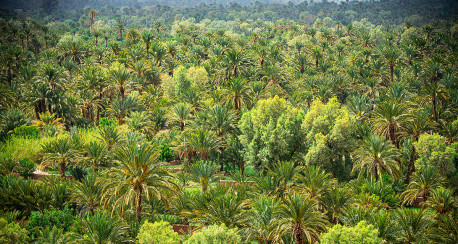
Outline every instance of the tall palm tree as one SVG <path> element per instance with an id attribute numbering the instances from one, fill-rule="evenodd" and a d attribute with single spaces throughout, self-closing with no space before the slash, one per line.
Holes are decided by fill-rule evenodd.
<path id="1" fill-rule="evenodd" d="M 302 171 L 296 178 L 296 182 L 299 183 L 297 187 L 304 189 L 305 192 L 310 195 L 311 198 L 316 199 L 324 193 L 336 183 L 336 180 L 332 178 L 332 174 L 326 172 L 318 166 L 306 166 L 308 167 L 303 167 Z"/>
<path id="2" fill-rule="evenodd" d="M 337 224 L 338 216 L 343 213 L 344 209 L 348 207 L 352 202 L 353 197 L 350 190 L 346 188 L 333 187 L 332 189 L 325 192 L 319 199 L 321 204 L 324 208 L 329 218 L 333 224 Z"/>
<path id="3" fill-rule="evenodd" d="M 389 65 L 390 71 L 390 79 L 392 83 L 393 81 L 394 68 L 400 56 L 400 54 L 397 49 L 396 49 L 392 47 L 389 47 L 382 50 L 382 54 L 385 59 Z"/>
<path id="4" fill-rule="evenodd" d="M 248 237 L 248 239 L 255 239 L 261 243 L 265 243 L 269 244 L 273 243 L 275 239 L 276 223 L 276 216 L 275 212 L 279 205 L 279 201 L 274 198 L 263 196 L 262 195 L 257 197 L 251 205 L 251 209 L 247 213 L 247 220 L 248 226 L 245 230 Z"/>
<path id="5" fill-rule="evenodd" d="M 79 156 L 79 152 L 75 149 L 69 136 L 64 137 L 55 139 L 50 141 L 43 144 L 41 150 L 43 153 L 43 157 L 45 165 L 50 164 L 58 164 L 59 166 L 60 174 L 62 178 L 65 178 L 65 174 L 68 164 L 73 163 L 77 161 Z"/>
<path id="6" fill-rule="evenodd" d="M 191 117 L 192 107 L 190 104 L 184 103 L 177 103 L 171 109 L 168 118 L 173 122 L 177 122 L 179 123 L 180 131 L 183 131 L 186 124 L 190 119 Z"/>
<path id="7" fill-rule="evenodd" d="M 126 87 L 128 84 L 131 78 L 131 72 L 125 68 L 123 67 L 121 67 L 110 71 L 109 75 L 112 80 L 118 88 L 120 94 L 122 99 L 124 99 L 125 95 Z"/>
<path id="8" fill-rule="evenodd" d="M 91 90 L 96 93 L 98 100 L 96 123 L 97 127 L 99 125 L 101 108 L 102 106 L 103 93 L 105 92 L 108 87 L 108 84 L 100 68 L 91 66 L 82 71 L 81 78 L 81 82 L 80 82 L 78 87 L 81 89 L 86 89 Z"/>
<path id="9" fill-rule="evenodd" d="M 147 59 L 149 56 L 149 51 L 151 44 L 152 41 L 154 37 L 151 32 L 147 31 L 143 31 L 141 34 L 141 37 L 145 45 L 147 55 Z"/>
<path id="10" fill-rule="evenodd" d="M 226 80 L 232 77 L 238 77 L 243 70 L 251 64 L 249 63 L 251 63 L 246 54 L 246 52 L 237 50 L 235 49 L 229 49 L 223 57 L 223 69 L 225 76 Z"/>
<path id="11" fill-rule="evenodd" d="M 448 213 L 452 211 L 456 211 L 458 208 L 458 203 L 457 203 L 453 194 L 454 191 L 452 189 L 448 189 L 443 187 L 439 187 L 441 188 L 434 189 L 431 194 L 431 196 L 426 203 L 426 206 L 436 211 L 438 214 L 443 215 Z"/>
<path id="12" fill-rule="evenodd" d="M 234 110 L 239 110 L 242 108 L 242 104 L 247 105 L 249 106 L 250 102 L 250 96 L 251 92 L 250 87 L 247 83 L 245 79 L 238 77 L 236 78 L 231 79 L 228 81 L 228 85 L 229 86 L 225 87 L 225 92 L 228 98 L 230 104 L 232 101 L 234 108 Z"/>
<path id="13" fill-rule="evenodd" d="M 411 204 L 416 201 L 418 197 L 423 197 L 423 200 L 427 202 L 428 198 L 433 190 L 442 186 L 444 182 L 443 178 L 435 167 L 424 167 L 419 171 L 417 171 L 413 174 L 412 179 L 408 186 L 408 189 L 402 193 L 401 197 L 404 198 L 404 204 Z"/>
<path id="14" fill-rule="evenodd" d="M 397 240 L 403 243 L 415 243 L 428 240 L 430 235 L 430 229 L 433 223 L 431 216 L 425 209 L 410 209 L 403 208 L 395 210 L 395 218 L 399 231 L 396 237 Z"/>
<path id="15" fill-rule="evenodd" d="M 128 226 L 116 217 L 110 217 L 109 212 L 103 211 L 98 211 L 93 215 L 87 215 L 83 220 L 83 225 L 87 227 L 83 229 L 82 234 L 76 233 L 70 238 L 73 240 L 73 243 L 84 243 L 90 244 L 95 243 L 99 244 L 122 243 L 133 243 L 135 242 L 128 237 L 127 229 L 128 231 Z"/>
<path id="16" fill-rule="evenodd" d="M 83 215 L 87 210 L 93 215 L 95 210 L 101 203 L 102 189 L 99 185 L 97 181 L 98 180 L 96 174 L 89 174 L 84 177 L 81 182 L 76 180 L 72 187 L 72 195 L 71 199 L 79 205 L 82 209 Z"/>
<path id="17" fill-rule="evenodd" d="M 372 121 L 374 130 L 377 134 L 384 136 L 391 141 L 394 145 L 398 146 L 398 134 L 404 122 L 407 109 L 405 103 L 397 100 L 392 99 L 381 103 L 374 109 L 373 113 L 373 117 Z"/>
<path id="18" fill-rule="evenodd" d="M 189 173 L 192 180 L 199 183 L 202 187 L 202 192 L 206 191 L 208 187 L 208 185 L 214 182 L 219 182 L 220 178 L 221 180 L 221 175 L 217 174 L 218 168 L 219 167 L 212 162 L 210 161 L 200 161 L 194 164 L 193 164 L 188 167 Z"/>
<path id="19" fill-rule="evenodd" d="M 317 210 L 317 202 L 310 198 L 300 194 L 292 194 L 287 197 L 282 205 L 278 207 L 276 214 L 278 214 L 278 220 L 276 221 L 278 225 L 277 234 L 277 238 L 288 232 L 292 234 L 295 243 L 300 244 L 304 243 L 305 241 L 310 242 L 318 241 L 320 233 L 325 231 L 327 222 L 325 215 Z"/>
<path id="20" fill-rule="evenodd" d="M 90 18 L 90 29 L 92 32 L 92 29 L 94 22 L 95 17 L 98 15 L 97 11 L 93 9 L 90 9 L 88 14 Z"/>
<path id="21" fill-rule="evenodd" d="M 387 173 L 394 178 L 399 178 L 400 170 L 396 162 L 396 158 L 400 156 L 399 152 L 394 147 L 390 142 L 379 136 L 375 135 L 370 135 L 362 141 L 361 145 L 355 152 L 355 164 L 354 162 L 352 173 L 359 171 L 358 177 L 360 177 L 364 174 L 369 174 L 372 180 L 374 177 L 376 182 L 382 178 L 383 171 Z"/>
<path id="22" fill-rule="evenodd" d="M 119 98 L 113 101 L 108 109 L 108 112 L 112 115 L 116 116 L 118 119 L 118 124 L 122 126 L 125 122 L 125 117 L 129 116 L 130 113 L 138 110 L 139 106 L 136 100 L 130 97 L 125 98 L 127 99 Z"/>
<path id="23" fill-rule="evenodd" d="M 144 142 L 138 142 L 134 140 L 130 143 L 126 143 L 115 150 L 114 155 L 116 166 L 111 168 L 105 173 L 105 177 L 103 181 L 104 191 L 103 199 L 106 205 L 114 202 L 115 205 L 120 205 L 121 211 L 129 204 L 136 207 L 136 217 L 139 224 L 142 219 L 142 198 L 148 200 L 154 196 L 160 199 L 163 197 L 162 190 L 171 190 L 172 185 L 171 180 L 171 176 L 169 173 L 158 160 L 158 152 L 156 148 Z"/>
<path id="24" fill-rule="evenodd" d="M 188 140 L 189 146 L 193 151 L 198 153 L 200 156 L 200 160 L 204 160 L 208 159 L 211 153 L 214 152 L 219 149 L 220 145 L 220 144 L 214 132 L 208 130 L 202 127 L 200 127 L 189 134 Z"/>
<path id="25" fill-rule="evenodd" d="M 407 116 L 404 122 L 401 126 L 400 137 L 405 140 L 410 140 L 411 144 L 411 151 L 405 180 L 405 184 L 409 184 L 412 173 L 415 172 L 415 163 L 414 165 L 415 158 L 415 154 L 416 150 L 415 147 L 414 142 L 417 142 L 420 135 L 434 128 L 434 124 L 430 120 L 430 116 L 422 110 L 417 109 L 415 110 L 411 110 Z"/>
<path id="26" fill-rule="evenodd" d="M 113 126 L 102 126 L 104 127 L 99 127 L 98 132 L 99 136 L 95 136 L 100 140 L 105 143 L 106 146 L 108 151 L 111 151 L 117 144 L 121 142 L 122 138 L 121 134 L 118 132 L 117 127 Z"/>
<path id="27" fill-rule="evenodd" d="M 105 145 L 103 144 L 98 143 L 94 141 L 91 141 L 90 143 L 85 146 L 85 151 L 87 155 L 87 157 L 86 161 L 87 161 L 89 165 L 93 167 L 94 173 L 97 173 L 100 166 L 104 164 L 108 159 L 109 158 L 108 153 L 108 151 Z"/>

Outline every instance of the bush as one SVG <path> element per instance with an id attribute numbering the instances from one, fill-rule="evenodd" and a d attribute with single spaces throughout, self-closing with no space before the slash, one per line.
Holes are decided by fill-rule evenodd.
<path id="1" fill-rule="evenodd" d="M 25 244 L 30 243 L 30 239 L 28 235 L 28 231 L 25 229 L 20 227 L 18 223 L 10 223 L 8 224 L 7 220 L 6 220 L 2 218 L 0 220 L 0 243 L 7 243 L 20 244 L 24 243 Z"/>
<path id="2" fill-rule="evenodd" d="M 37 138 L 39 134 L 39 130 L 37 127 L 33 126 L 19 126 L 14 129 L 14 135 L 17 136 L 24 137 Z"/>
<path id="3" fill-rule="evenodd" d="M 329 229 L 328 232 L 323 234 L 320 241 L 324 244 L 332 244 L 336 243 L 347 244 L 345 243 L 351 244 L 355 243 L 376 244 L 380 243 L 384 240 L 378 237 L 378 231 L 375 227 L 371 225 L 367 225 L 366 221 L 360 221 L 356 226 L 352 227 L 348 227 L 338 224 Z"/>
<path id="4" fill-rule="evenodd" d="M 27 158 L 22 158 L 24 159 L 19 160 L 18 165 L 19 163 L 17 170 L 16 170 L 20 175 L 24 177 L 28 177 L 33 174 L 33 173 L 36 169 L 36 165 L 35 164 L 31 159 Z"/>
<path id="5" fill-rule="evenodd" d="M 52 228 L 52 226 L 55 226 L 59 229 L 64 229 L 64 231 L 68 231 L 73 224 L 76 224 L 76 217 L 72 213 L 73 210 L 65 206 L 64 210 L 58 210 L 53 208 L 44 210 L 43 212 L 36 211 L 32 212 L 29 218 L 29 223 L 27 228 L 30 230 L 36 227 L 40 227 L 45 228 L 47 227 Z"/>
<path id="6" fill-rule="evenodd" d="M 241 236 L 237 233 L 237 229 L 229 229 L 223 224 L 219 226 L 217 225 L 212 225 L 207 227 L 198 232 L 194 233 L 186 242 L 188 244 L 236 244 L 241 243 Z"/>
<path id="7" fill-rule="evenodd" d="M 180 243 L 180 239 L 177 233 L 173 232 L 173 227 L 167 222 L 162 221 L 158 222 L 150 223 L 146 220 L 141 227 L 139 233 L 137 237 L 139 244 L 148 244 L 152 243 L 157 244 L 167 244 Z"/>
<path id="8" fill-rule="evenodd" d="M 102 126 L 113 126 L 117 125 L 116 121 L 113 119 L 109 119 L 106 117 L 101 117 L 99 121 L 99 125 Z"/>
<path id="9" fill-rule="evenodd" d="M 175 157 L 174 155 L 174 151 L 171 150 L 168 145 L 165 144 L 160 147 L 160 160 L 163 161 L 168 162 L 172 161 Z"/>

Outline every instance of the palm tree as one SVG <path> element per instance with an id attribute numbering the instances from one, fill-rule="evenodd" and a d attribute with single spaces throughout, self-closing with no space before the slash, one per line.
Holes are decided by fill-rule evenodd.
<path id="1" fill-rule="evenodd" d="M 210 161 L 200 161 L 196 163 L 189 166 L 188 169 L 192 180 L 199 183 L 202 187 L 202 191 L 205 192 L 207 189 L 209 184 L 214 183 L 212 182 L 217 182 L 221 179 L 221 175 L 217 174 L 218 168 L 219 167 L 212 162 Z"/>
<path id="2" fill-rule="evenodd" d="M 78 160 L 79 152 L 75 149 L 69 136 L 61 137 L 43 144 L 41 150 L 43 153 L 43 158 L 45 165 L 50 164 L 58 164 L 60 169 L 60 174 L 62 178 L 65 178 L 66 169 L 69 163 L 73 163 Z"/>
<path id="3" fill-rule="evenodd" d="M 232 102 L 234 106 L 234 110 L 240 110 L 242 106 L 242 104 L 248 105 L 249 107 L 250 101 L 250 96 L 251 92 L 250 88 L 245 79 L 238 77 L 236 78 L 231 79 L 228 81 L 228 85 L 225 89 L 225 92 L 228 98 L 229 102 Z"/>
<path id="4" fill-rule="evenodd" d="M 393 77 L 395 64 L 396 64 L 400 54 L 396 49 L 392 47 L 388 47 L 388 48 L 383 49 L 382 54 L 385 59 L 389 65 L 390 71 L 390 79 L 392 83 L 393 81 Z"/>
<path id="5" fill-rule="evenodd" d="M 120 134 L 115 126 L 102 126 L 104 127 L 99 127 L 98 132 L 99 136 L 96 136 L 98 139 L 105 143 L 106 146 L 108 151 L 110 151 L 120 142 L 122 138 Z"/>
<path id="6" fill-rule="evenodd" d="M 82 89 L 86 89 L 91 90 L 96 93 L 98 100 L 96 123 L 97 127 L 99 125 L 101 108 L 103 96 L 103 94 L 106 90 L 108 86 L 107 80 L 106 80 L 101 71 L 100 68 L 91 66 L 83 70 L 82 74 L 81 75 L 81 83 L 79 84 L 79 88 Z"/>
<path id="7" fill-rule="evenodd" d="M 223 68 L 225 76 L 225 79 L 228 79 L 232 77 L 238 77 L 243 70 L 250 65 L 250 61 L 247 57 L 246 53 L 244 51 L 240 51 L 235 49 L 229 49 L 223 57 Z"/>
<path id="8" fill-rule="evenodd" d="M 410 140 L 411 144 L 411 151 L 405 180 L 405 184 L 409 184 L 412 173 L 415 172 L 415 163 L 414 165 L 415 157 L 415 153 L 416 151 L 414 142 L 417 142 L 420 135 L 432 129 L 433 129 L 433 123 L 431 123 L 430 118 L 428 114 L 423 111 L 425 110 L 416 109 L 418 110 L 411 110 L 409 114 L 407 115 L 405 120 L 401 127 L 400 137 L 405 140 Z"/>
<path id="9" fill-rule="evenodd" d="M 424 167 L 419 171 L 417 171 L 413 174 L 412 179 L 408 186 L 408 189 L 402 193 L 401 197 L 404 198 L 404 204 L 411 204 L 416 201 L 418 197 L 422 197 L 424 201 L 427 201 L 429 196 L 434 189 L 441 187 L 444 182 L 443 178 L 435 167 Z"/>
<path id="10" fill-rule="evenodd" d="M 364 139 L 361 145 L 355 152 L 355 164 L 354 162 L 352 173 L 359 171 L 358 178 L 365 174 L 371 175 L 372 180 L 375 176 L 375 182 L 382 178 L 382 173 L 384 172 L 388 173 L 391 177 L 395 178 L 399 178 L 400 171 L 396 162 L 396 158 L 400 156 L 399 152 L 398 152 L 390 142 L 379 136 L 375 135 L 371 135 Z"/>
<path id="11" fill-rule="evenodd" d="M 210 154 L 215 151 L 219 149 L 220 145 L 220 144 L 214 132 L 208 130 L 202 127 L 200 127 L 190 133 L 188 139 L 189 147 L 195 152 L 199 153 L 201 161 L 202 160 L 204 160 L 208 159 Z"/>
<path id="12" fill-rule="evenodd" d="M 373 113 L 373 117 L 372 121 L 374 130 L 377 134 L 384 136 L 391 141 L 394 145 L 399 146 L 397 138 L 400 130 L 404 122 L 407 109 L 404 102 L 392 99 L 381 103 L 374 109 Z"/>
<path id="13" fill-rule="evenodd" d="M 104 185 L 104 192 L 103 199 L 105 202 L 105 206 L 113 202 L 113 200 L 115 205 L 120 205 L 121 211 L 129 204 L 136 207 L 136 217 L 139 224 L 142 219 L 142 198 L 148 200 L 154 196 L 161 199 L 163 195 L 160 190 L 171 190 L 171 177 L 169 173 L 158 160 L 158 153 L 156 148 L 144 142 L 138 142 L 134 139 L 132 142 L 121 146 L 114 152 L 115 161 L 117 165 L 111 168 L 105 173 L 105 177 L 103 181 Z"/>
<path id="14" fill-rule="evenodd" d="M 116 85 L 117 86 L 122 99 L 124 99 L 126 87 L 130 80 L 131 76 L 131 72 L 125 68 L 123 67 L 121 67 L 110 71 L 110 77 Z"/>
<path id="15" fill-rule="evenodd" d="M 82 214 L 88 211 L 93 215 L 95 210 L 101 203 L 102 189 L 99 185 L 97 181 L 98 180 L 96 174 L 89 174 L 84 177 L 81 182 L 77 180 L 72 186 L 72 201 L 76 202 L 82 209 Z"/>
<path id="16" fill-rule="evenodd" d="M 429 232 L 433 222 L 430 215 L 425 209 L 410 209 L 403 208 L 395 210 L 395 218 L 399 231 L 396 237 L 397 240 L 403 243 L 415 243 L 428 240 L 430 235 Z"/>
<path id="17" fill-rule="evenodd" d="M 129 97 L 125 99 L 119 98 L 113 101 L 108 109 L 108 112 L 118 118 L 118 124 L 121 125 L 125 123 L 125 122 L 124 118 L 130 114 L 130 113 L 135 111 L 138 110 L 138 106 L 139 106 L 136 100 L 130 97 Z"/>
<path id="18" fill-rule="evenodd" d="M 428 200 L 425 205 L 430 208 L 436 211 L 438 214 L 443 215 L 448 213 L 454 210 L 457 210 L 458 206 L 458 204 L 455 200 L 455 198 L 453 194 L 453 190 L 442 187 L 435 189 L 431 192 L 431 196 Z"/>
<path id="19" fill-rule="evenodd" d="M 132 40 L 132 41 L 135 46 L 137 39 L 138 39 L 140 35 L 138 31 L 136 29 L 132 28 L 128 30 L 126 35 L 126 39 Z"/>
<path id="20" fill-rule="evenodd" d="M 86 160 L 89 164 L 89 165 L 93 167 L 94 173 L 97 173 L 98 171 L 99 166 L 103 165 L 108 159 L 109 158 L 108 153 L 108 151 L 105 145 L 97 143 L 98 142 L 92 141 L 84 147 L 87 155 L 87 159 Z"/>
<path id="21" fill-rule="evenodd" d="M 436 123 L 439 121 L 439 117 L 438 113 L 437 108 L 438 105 L 442 105 L 442 102 L 447 100 L 448 92 L 444 85 L 437 81 L 438 82 L 435 82 L 427 83 L 422 91 L 423 95 L 424 93 L 424 98 L 422 104 L 426 102 L 430 102 L 433 116 Z"/>
<path id="22" fill-rule="evenodd" d="M 323 55 L 318 47 L 314 47 L 316 48 L 312 49 L 311 54 L 310 52 L 311 56 L 315 59 L 315 64 L 316 68 L 318 68 L 319 62 L 319 61 L 323 56 Z"/>
<path id="23" fill-rule="evenodd" d="M 303 167 L 302 171 L 296 178 L 296 182 L 299 183 L 298 187 L 303 188 L 306 193 L 309 194 L 312 199 L 317 199 L 336 183 L 336 180 L 332 178 L 332 174 L 326 172 L 319 166 L 306 166 L 308 167 Z"/>
<path id="24" fill-rule="evenodd" d="M 110 217 L 109 212 L 103 211 L 98 211 L 93 215 L 87 215 L 83 220 L 83 225 L 87 227 L 83 229 L 82 234 L 76 233 L 70 238 L 73 240 L 73 243 L 85 243 L 90 244 L 95 243 L 99 244 L 122 243 L 133 243 L 135 242 L 128 237 L 127 229 L 128 231 L 128 226 L 116 217 Z"/>
<path id="25" fill-rule="evenodd" d="M 436 243 L 442 243 L 453 244 L 457 242 L 458 232 L 458 223 L 456 220 L 456 213 L 451 213 L 453 214 L 450 214 L 439 216 L 438 220 L 436 224 L 432 230 L 431 233 L 430 239 Z"/>
<path id="26" fill-rule="evenodd" d="M 152 32 L 144 31 L 141 33 L 141 37 L 145 45 L 147 55 L 147 59 L 149 56 L 149 51 L 151 43 L 154 37 L 151 33 Z"/>
<path id="27" fill-rule="evenodd" d="M 325 231 L 327 222 L 324 214 L 318 211 L 317 210 L 317 202 L 309 197 L 299 194 L 292 194 L 287 197 L 282 205 L 277 208 L 276 214 L 278 214 L 278 220 L 276 221 L 278 225 L 277 234 L 277 238 L 281 237 L 284 234 L 290 232 L 292 235 L 295 243 L 300 244 L 304 243 L 305 241 L 310 242 L 318 241 L 320 233 Z"/>
<path id="28" fill-rule="evenodd" d="M 302 74 L 304 74 L 305 70 L 305 66 L 306 66 L 308 62 L 307 63 L 307 58 L 305 54 L 300 54 L 300 53 L 296 56 L 295 60 L 297 64 L 299 67 L 299 72 Z"/>
<path id="29" fill-rule="evenodd" d="M 185 103 L 178 103 L 174 105 L 170 111 L 169 116 L 168 116 L 170 120 L 174 122 L 178 122 L 180 127 L 180 131 L 183 131 L 186 124 L 189 120 L 191 116 L 192 108 L 193 107 L 189 104 Z"/>
<path id="30" fill-rule="evenodd" d="M 90 9 L 88 14 L 90 18 L 90 31 L 92 31 L 92 27 L 94 23 L 94 19 L 98 14 L 96 10 L 92 9 Z"/>
<path id="31" fill-rule="evenodd" d="M 247 213 L 247 220 L 248 226 L 245 230 L 248 237 L 248 239 L 255 239 L 261 243 L 265 243 L 269 244 L 273 243 L 275 239 L 276 223 L 276 216 L 275 212 L 279 205 L 279 201 L 274 198 L 263 196 L 258 196 L 251 205 L 251 209 Z"/>
<path id="32" fill-rule="evenodd" d="M 350 206 L 353 197 L 350 190 L 346 188 L 333 187 L 332 189 L 325 192 L 319 199 L 321 204 L 324 208 L 329 218 L 333 224 L 337 224 L 339 215 L 342 214 L 343 210 Z"/>
<path id="33" fill-rule="evenodd" d="M 69 242 L 69 235 L 65 234 L 63 229 L 61 229 L 54 225 L 51 230 L 49 227 L 39 231 L 38 237 L 36 241 L 33 243 L 38 244 L 64 244 Z"/>
<path id="34" fill-rule="evenodd" d="M 56 113 L 51 114 L 48 110 L 47 112 L 39 114 L 39 119 L 35 120 L 33 124 L 35 126 L 39 129 L 41 130 L 45 130 L 47 128 L 45 127 L 50 127 L 54 126 L 58 128 L 63 128 L 64 124 L 62 122 L 61 124 L 62 118 L 56 118 Z"/>

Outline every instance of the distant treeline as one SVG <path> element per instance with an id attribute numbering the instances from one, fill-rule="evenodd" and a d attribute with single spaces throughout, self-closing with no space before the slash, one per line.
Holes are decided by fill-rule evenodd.
<path id="1" fill-rule="evenodd" d="M 370 1 L 332 1 L 268 0 L 264 1 L 242 0 L 190 0 L 186 1 L 176 0 L 134 0 L 130 1 L 114 0 L 84 0 L 80 1 L 66 0 L 54 0 L 32 1 L 20 0 L 14 1 L 8 0 L 1 6 L 5 9 L 22 9 L 22 11 L 3 10 L 0 15 L 14 15 L 24 12 L 35 18 L 51 16 L 56 20 L 72 19 L 77 22 L 81 15 L 89 8 L 97 9 L 101 15 L 109 17 L 137 16 L 167 23 L 172 22 L 177 19 L 184 19 L 193 18 L 198 22 L 204 19 L 219 20 L 245 20 L 250 19 L 255 20 L 259 19 L 263 20 L 274 21 L 281 19 L 289 19 L 300 22 L 311 24 L 318 18 L 330 17 L 334 20 L 346 24 L 359 19 L 367 18 L 373 23 L 398 24 L 408 22 L 413 25 L 419 26 L 429 23 L 433 20 L 439 20 L 456 19 L 458 6 L 454 0 L 392 0 Z"/>

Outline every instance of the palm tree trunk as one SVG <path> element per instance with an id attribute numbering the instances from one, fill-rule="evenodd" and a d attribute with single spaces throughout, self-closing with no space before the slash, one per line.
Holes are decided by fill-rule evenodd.
<path id="1" fill-rule="evenodd" d="M 438 117 L 436 107 L 436 98 L 434 95 L 432 98 L 432 108 L 434 117 L 436 124 L 438 121 Z"/>
<path id="2" fill-rule="evenodd" d="M 410 177 L 415 170 L 414 160 L 415 152 L 415 147 L 412 143 L 412 148 L 411 152 L 408 166 L 406 174 L 406 178 L 404 182 L 405 184 L 409 184 L 410 182 Z"/>
<path id="3" fill-rule="evenodd" d="M 65 179 L 65 177 L 66 165 L 64 160 L 62 160 L 60 164 L 60 173 L 61 177 Z"/>
<path id="4" fill-rule="evenodd" d="M 141 215 L 142 208 L 141 203 L 142 205 L 142 201 L 141 197 L 142 193 L 142 189 L 140 187 L 138 194 L 137 204 L 136 209 L 136 216 L 138 223 L 140 223 L 142 219 L 142 213 Z"/>
<path id="5" fill-rule="evenodd" d="M 375 182 L 378 182 L 379 177 L 378 172 L 377 166 L 375 166 L 374 169 L 375 178 Z"/>
<path id="6" fill-rule="evenodd" d="M 298 227 L 297 225 L 293 227 L 293 230 L 294 240 L 296 244 L 302 244 L 304 243 L 303 236 L 303 232 L 299 225 Z"/>
<path id="7" fill-rule="evenodd" d="M 390 74 L 391 82 L 393 82 L 393 78 L 394 68 L 394 64 L 391 64 L 390 62 Z"/>

